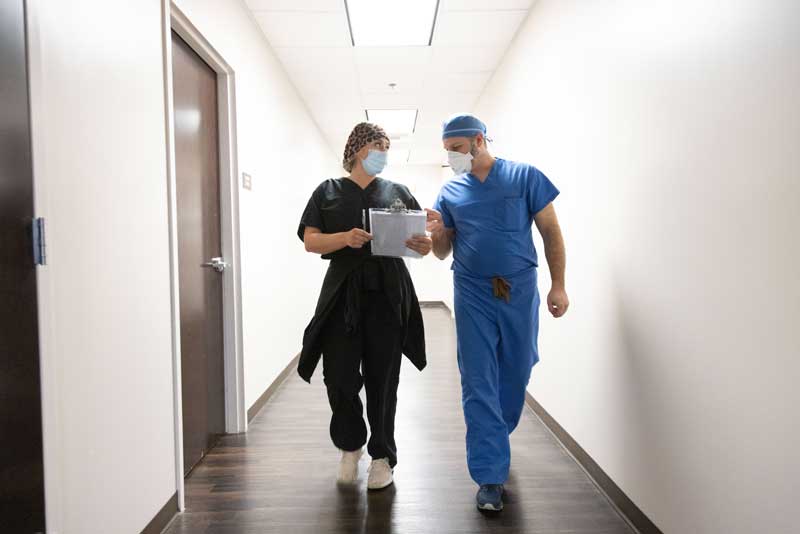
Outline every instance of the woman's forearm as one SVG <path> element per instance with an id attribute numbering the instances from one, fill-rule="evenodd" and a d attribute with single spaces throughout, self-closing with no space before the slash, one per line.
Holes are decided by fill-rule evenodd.
<path id="1" fill-rule="evenodd" d="M 345 239 L 347 233 L 343 232 L 330 234 L 316 233 L 307 233 L 304 238 L 305 247 L 308 252 L 316 253 L 322 255 L 334 252 L 344 248 L 347 246 Z"/>

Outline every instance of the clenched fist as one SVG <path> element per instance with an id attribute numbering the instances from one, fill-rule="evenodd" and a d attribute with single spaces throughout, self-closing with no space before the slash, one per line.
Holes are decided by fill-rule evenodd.
<path id="1" fill-rule="evenodd" d="M 557 287 L 556 288 L 552 288 L 547 298 L 548 311 L 556 318 L 562 317 L 566 312 L 569 306 L 569 299 L 565 290 Z"/>

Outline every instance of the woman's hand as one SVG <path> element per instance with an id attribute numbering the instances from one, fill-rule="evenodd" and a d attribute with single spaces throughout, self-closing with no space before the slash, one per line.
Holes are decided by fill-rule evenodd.
<path id="1" fill-rule="evenodd" d="M 431 238 L 424 235 L 416 235 L 406 241 L 405 243 L 408 248 L 424 256 L 430 253 L 432 246 L 432 242 Z"/>
<path id="2" fill-rule="evenodd" d="M 344 236 L 346 245 L 352 248 L 362 248 L 364 244 L 372 240 L 372 235 L 362 229 L 358 228 L 354 228 L 349 231 L 344 233 Z"/>

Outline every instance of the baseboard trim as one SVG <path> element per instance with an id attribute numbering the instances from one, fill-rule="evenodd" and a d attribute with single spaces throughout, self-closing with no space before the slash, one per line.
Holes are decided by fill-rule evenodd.
<path id="1" fill-rule="evenodd" d="M 296 368 L 299 362 L 300 354 L 298 353 L 289 363 L 287 366 L 269 386 L 247 411 L 248 423 L 252 421 L 264 406 L 275 393 L 280 386 Z"/>
<path id="2" fill-rule="evenodd" d="M 178 513 L 178 495 L 176 491 L 167 502 L 150 522 L 141 532 L 141 534 L 161 534 L 165 528 L 169 525 L 172 520 Z"/>
<path id="3" fill-rule="evenodd" d="M 452 312 L 450 309 L 444 301 L 420 301 L 419 303 L 421 308 L 439 308 L 447 310 L 448 312 Z"/>
<path id="4" fill-rule="evenodd" d="M 536 401 L 530 393 L 526 392 L 526 403 L 564 448 L 576 461 L 583 469 L 631 527 L 641 534 L 664 534 L 615 483 L 591 457 L 549 413 Z"/>

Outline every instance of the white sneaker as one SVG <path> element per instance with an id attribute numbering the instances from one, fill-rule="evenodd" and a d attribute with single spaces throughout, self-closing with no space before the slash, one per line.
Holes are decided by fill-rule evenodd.
<path id="1" fill-rule="evenodd" d="M 350 484 L 356 481 L 358 474 L 358 463 L 363 453 L 363 448 L 356 451 L 342 451 L 342 457 L 340 461 L 337 482 L 344 483 Z"/>
<path id="2" fill-rule="evenodd" d="M 381 459 L 373 460 L 369 468 L 368 487 L 369 490 L 376 490 L 385 488 L 393 483 L 393 469 L 391 468 L 387 459 L 383 458 Z"/>

